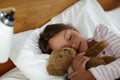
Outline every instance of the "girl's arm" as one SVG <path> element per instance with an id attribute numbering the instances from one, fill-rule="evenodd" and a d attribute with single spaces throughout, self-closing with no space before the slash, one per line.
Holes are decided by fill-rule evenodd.
<path id="1" fill-rule="evenodd" d="M 103 40 L 103 39 L 107 41 L 108 45 L 107 48 L 108 46 L 108 51 L 110 54 L 111 55 L 116 57 L 117 59 L 117 60 L 107 65 L 101 65 L 95 68 L 92 68 L 88 70 L 94 75 L 94 77 L 98 80 L 113 80 L 119 78 L 120 78 L 120 67 L 119 69 L 120 65 L 120 30 L 119 32 L 116 28 L 107 26 L 101 24 L 101 25 L 98 26 L 95 32 L 94 39 L 97 40 Z"/>

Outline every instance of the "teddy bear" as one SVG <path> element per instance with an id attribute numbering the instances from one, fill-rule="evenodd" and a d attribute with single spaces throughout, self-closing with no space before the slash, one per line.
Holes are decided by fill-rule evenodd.
<path id="1" fill-rule="evenodd" d="M 47 68 L 47 72 L 51 75 L 56 76 L 61 76 L 65 75 L 68 71 L 69 66 L 70 67 L 72 60 L 77 54 L 76 50 L 73 48 L 60 48 L 62 49 L 53 50 L 50 55 L 48 61 L 47 67 L 45 68 Z M 90 60 L 87 62 L 85 67 L 87 68 L 85 69 L 88 69 L 92 67 L 95 67 L 99 65 L 104 65 L 109 63 L 115 60 L 116 60 L 116 58 L 111 56 L 101 57 L 96 56 L 107 46 L 106 41 L 102 40 L 104 41 L 98 41 L 92 40 L 92 41 L 88 43 L 88 50 L 86 52 L 85 56 L 90 57 Z"/>

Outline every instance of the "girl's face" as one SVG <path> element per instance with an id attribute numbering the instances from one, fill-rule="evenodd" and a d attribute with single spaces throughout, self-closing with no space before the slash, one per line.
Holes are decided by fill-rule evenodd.
<path id="1" fill-rule="evenodd" d="M 71 47 L 76 49 L 78 53 L 86 51 L 88 49 L 87 40 L 80 35 L 77 31 L 69 29 L 65 30 L 60 32 L 49 40 L 49 42 L 48 42 L 50 47 L 52 50 L 66 47 Z"/>

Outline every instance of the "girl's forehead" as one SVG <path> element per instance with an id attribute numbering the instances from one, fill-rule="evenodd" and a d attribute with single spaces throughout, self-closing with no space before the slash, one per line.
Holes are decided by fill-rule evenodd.
<path id="1" fill-rule="evenodd" d="M 60 32 L 53 37 L 49 40 L 49 44 L 50 48 L 55 49 L 57 49 L 61 47 L 64 43 L 64 35 L 65 31 L 62 31 Z"/>
<path id="2" fill-rule="evenodd" d="M 75 31 L 71 29 L 68 29 L 61 31 L 53 37 L 58 37 L 56 38 L 60 37 L 64 38 L 66 34 L 72 31 Z"/>

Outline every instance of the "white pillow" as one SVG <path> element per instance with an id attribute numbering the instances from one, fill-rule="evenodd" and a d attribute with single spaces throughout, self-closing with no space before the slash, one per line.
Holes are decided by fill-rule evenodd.
<path id="1" fill-rule="evenodd" d="M 50 55 L 44 54 L 42 54 L 42 53 L 38 46 L 38 41 L 40 32 L 42 32 L 47 24 L 60 23 L 70 23 L 74 25 L 82 34 L 84 36 L 87 38 L 88 38 L 92 37 L 93 33 L 94 30 L 96 25 L 100 23 L 109 23 L 106 17 L 106 15 L 104 11 L 97 2 L 96 0 L 81 0 L 79 1 L 64 11 L 55 17 L 41 28 L 36 29 L 30 33 L 31 34 L 27 36 L 26 39 L 20 40 L 22 41 L 16 40 L 14 44 L 11 52 L 10 57 L 15 64 L 26 77 L 31 80 L 64 80 L 64 76 L 51 76 L 47 73 L 46 68 L 47 60 L 49 56 Z"/>

